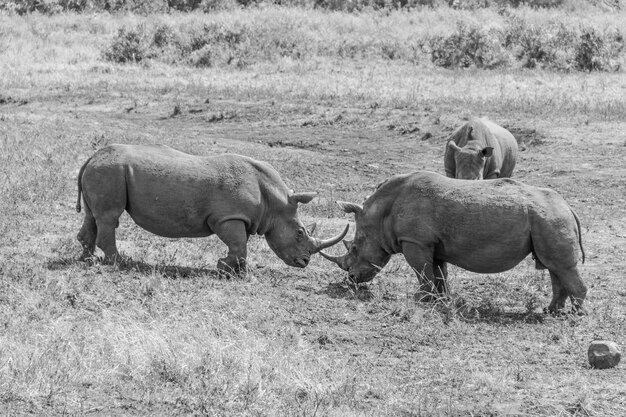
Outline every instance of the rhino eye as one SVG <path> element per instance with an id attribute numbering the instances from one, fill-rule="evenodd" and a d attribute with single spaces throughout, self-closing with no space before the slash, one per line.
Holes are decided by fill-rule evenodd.
<path id="1" fill-rule="evenodd" d="M 304 238 L 304 231 L 302 229 L 298 229 L 297 232 L 296 236 L 296 240 L 299 242 L 300 241 Z"/>

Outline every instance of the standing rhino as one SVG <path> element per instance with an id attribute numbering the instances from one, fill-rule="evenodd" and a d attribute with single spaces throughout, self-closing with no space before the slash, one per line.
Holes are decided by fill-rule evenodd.
<path id="1" fill-rule="evenodd" d="M 321 254 L 347 271 L 351 280 L 358 283 L 370 281 L 387 263 L 393 254 L 402 253 L 419 278 L 423 289 L 441 294 L 446 293 L 447 262 L 476 273 L 498 273 L 511 269 L 532 252 L 538 269 L 548 269 L 552 280 L 553 297 L 548 309 L 552 312 L 562 309 L 568 295 L 577 311 L 581 309 L 587 290 L 580 277 L 577 267 L 579 248 L 584 262 L 579 218 L 558 193 L 549 189 L 533 187 L 511 179 L 501 179 L 490 181 L 468 181 L 452 179 L 428 171 L 420 171 L 411 174 L 397 175 L 382 183 L 362 206 L 352 203 L 339 203 L 345 212 L 355 214 L 356 228 L 354 241 L 344 241 L 349 252 L 339 257 Z"/>
<path id="2" fill-rule="evenodd" d="M 445 149 L 444 162 L 446 176 L 459 179 L 490 179 L 511 177 L 516 163 L 518 148 L 517 142 L 513 135 L 506 129 L 484 118 L 474 118 L 456 130 L 448 141 Z"/>
<path id="3" fill-rule="evenodd" d="M 288 265 L 303 268 L 307 266 L 311 255 L 340 241 L 347 234 L 348 227 L 337 237 L 322 241 L 312 238 L 297 216 L 297 203 L 309 203 L 317 193 L 294 193 L 289 190 L 276 171 L 268 164 L 243 156 L 231 154 L 209 157 L 190 155 L 163 145 L 128 145 L 114 144 L 99 150 L 81 167 L 78 177 L 78 193 L 77 212 L 81 210 L 81 193 L 85 203 L 85 217 L 78 238 L 83 247 L 83 259 L 93 255 L 96 244 L 102 249 L 108 262 L 114 261 L 119 256 L 115 239 L 115 230 L 119 224 L 119 218 L 125 209 L 139 226 L 157 235 L 171 238 L 190 237 L 202 237 L 215 234 L 228 246 L 228 255 L 217 263 L 218 270 L 239 273 L 245 269 L 248 237 L 253 234 L 264 235 L 271 249 Z"/>

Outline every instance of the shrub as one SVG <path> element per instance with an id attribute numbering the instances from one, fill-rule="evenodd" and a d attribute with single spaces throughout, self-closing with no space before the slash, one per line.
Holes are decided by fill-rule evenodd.
<path id="1" fill-rule="evenodd" d="M 428 39 L 426 43 L 430 51 L 431 61 L 436 65 L 448 68 L 451 67 L 457 67 L 466 68 L 471 66 L 475 66 L 479 68 L 493 68 L 504 65 L 508 62 L 508 55 L 502 46 L 500 33 L 496 30 L 485 31 L 485 30 L 476 26 L 467 26 L 464 22 L 457 23 L 456 31 L 448 36 L 438 36 Z"/>
<path id="2" fill-rule="evenodd" d="M 536 67 L 541 63 L 549 62 L 553 61 L 552 55 L 554 51 L 549 45 L 549 41 L 550 37 L 545 27 L 532 25 L 523 25 L 517 32 L 517 36 L 513 43 L 517 48 L 516 59 L 522 63 L 522 67 L 531 69 Z"/>
<path id="3" fill-rule="evenodd" d="M 146 49 L 142 41 L 142 37 L 139 30 L 129 29 L 122 27 L 119 30 L 111 45 L 105 50 L 103 55 L 106 60 L 120 63 L 135 62 L 139 62 L 145 57 Z"/>
<path id="4" fill-rule="evenodd" d="M 335 32 L 321 33 L 316 22 L 311 22 L 296 12 L 283 13 L 282 9 L 253 19 L 193 19 L 174 24 L 157 17 L 150 18 L 133 28 L 121 28 L 103 52 L 104 59 L 118 63 L 139 62 L 145 59 L 153 59 L 168 63 L 205 67 L 224 65 L 243 67 L 255 62 L 273 61 L 286 57 L 297 60 L 307 59 L 312 56 L 327 56 L 344 59 L 380 58 L 418 63 L 424 59 L 418 52 L 426 54 L 435 65 L 450 68 L 465 68 L 472 67 L 490 69 L 513 65 L 529 68 L 543 68 L 564 71 L 615 71 L 624 63 L 625 45 L 622 33 L 617 29 L 601 31 L 592 27 L 573 27 L 555 20 L 548 20 L 540 24 L 533 20 L 525 19 L 511 12 L 503 15 L 501 28 L 487 29 L 476 23 L 458 22 L 451 34 L 435 36 L 418 33 L 408 38 L 394 32 L 386 33 L 387 26 L 378 24 L 372 29 L 359 28 L 343 32 L 334 27 Z M 384 15 L 374 11 L 376 18 Z M 329 36 L 335 41 L 327 42 Z"/>
<path id="5" fill-rule="evenodd" d="M 201 6 L 202 0 L 167 0 L 167 4 L 168 8 L 179 11 L 186 12 L 192 11 L 197 9 Z"/>
<path id="6" fill-rule="evenodd" d="M 618 70 L 620 66 L 618 58 L 624 49 L 624 41 L 623 37 L 619 31 L 613 31 L 602 35 L 591 27 L 583 27 L 581 31 L 578 44 L 576 45 L 575 58 L 576 69 L 583 71 L 611 71 Z"/>
<path id="7" fill-rule="evenodd" d="M 520 62 L 522 67 L 531 69 L 537 67 L 568 71 L 572 70 L 593 71 L 591 70 L 608 71 L 619 69 L 619 59 L 624 50 L 624 41 L 620 32 L 616 30 L 602 34 L 591 27 L 584 27 L 579 29 L 565 26 L 562 22 L 552 22 L 539 26 L 519 18 L 513 17 L 504 37 L 504 46 L 511 50 L 516 59 Z"/>
<path id="8" fill-rule="evenodd" d="M 602 65 L 601 60 L 601 56 L 604 46 L 602 37 L 592 28 L 585 28 L 580 37 L 580 41 L 577 46 L 575 60 L 577 69 L 589 71 L 601 69 Z"/>

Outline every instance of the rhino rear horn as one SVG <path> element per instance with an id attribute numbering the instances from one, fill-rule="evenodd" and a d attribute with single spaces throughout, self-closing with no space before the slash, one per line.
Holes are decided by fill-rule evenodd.
<path id="1" fill-rule="evenodd" d="M 317 223 L 312 223 L 306 227 L 307 231 L 310 236 L 314 236 L 313 235 L 316 229 L 317 225 Z"/>
<path id="2" fill-rule="evenodd" d="M 315 239 L 316 244 L 315 245 L 315 252 L 319 252 L 324 249 L 334 245 L 336 244 L 344 238 L 347 233 L 349 229 L 349 225 L 348 223 L 343 231 L 343 232 L 336 236 L 332 238 L 324 240 L 321 240 Z"/>
<path id="3" fill-rule="evenodd" d="M 452 140 L 448 142 L 448 147 L 455 151 L 459 152 L 461 149 L 456 143 L 454 140 Z"/>
<path id="4" fill-rule="evenodd" d="M 359 215 L 363 210 L 362 206 L 358 204 L 347 202 L 337 201 L 337 204 L 342 208 L 344 212 L 349 213 L 355 213 L 355 215 Z"/>

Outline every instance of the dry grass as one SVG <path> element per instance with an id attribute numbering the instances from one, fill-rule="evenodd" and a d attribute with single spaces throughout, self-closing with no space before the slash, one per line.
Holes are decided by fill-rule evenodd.
<path id="1" fill-rule="evenodd" d="M 557 73 L 545 71 L 452 71 L 378 58 L 314 56 L 304 60 L 285 58 L 244 67 L 197 69 L 157 63 L 117 65 L 101 61 L 101 52 L 121 25 L 134 25 L 146 19 L 134 16 L 0 16 L 0 270 L 0 410 L 8 415 L 32 414 L 49 415 L 477 415 L 624 415 L 622 366 L 606 371 L 589 370 L 585 359 L 589 341 L 604 337 L 625 344 L 624 269 L 626 229 L 624 225 L 625 81 L 621 73 Z M 82 218 L 74 212 L 77 169 L 94 150 L 111 142 L 165 143 L 199 155 L 232 151 L 270 161 L 294 190 L 320 190 L 320 198 L 302 209 L 303 222 L 319 221 L 318 235 L 330 236 L 348 220 L 332 203 L 336 199 L 362 201 L 379 181 L 394 173 L 421 168 L 442 172 L 443 141 L 464 116 L 485 114 L 510 127 L 524 146 L 516 176 L 526 182 L 557 189 L 580 214 L 588 260 L 582 270 L 589 287 L 589 317 L 550 317 L 540 313 L 551 295 L 549 280 L 528 261 L 508 273 L 486 277 L 451 267 L 452 297 L 434 305 L 414 302 L 417 280 L 401 257 L 395 257 L 371 286 L 354 289 L 342 283 L 343 275 L 317 257 L 305 271 L 283 265 L 259 237 L 248 244 L 254 275 L 244 280 L 218 280 L 212 268 L 226 249 L 217 239 L 162 239 L 141 230 L 125 215 L 118 230 L 119 248 L 134 260 L 123 268 L 76 262 L 80 249 L 75 237 Z M 282 12 L 275 9 L 218 13 L 214 19 L 273 19 L 277 15 L 300 22 L 331 22 L 330 28 L 345 26 L 346 36 L 318 31 L 323 40 L 356 39 L 365 30 L 402 34 L 405 25 L 434 28 L 454 27 L 455 19 L 486 19 L 492 11 L 424 11 L 420 14 L 359 14 Z M 198 16 L 173 15 L 147 18 L 182 23 Z M 595 11 L 592 20 L 617 19 Z M 526 9 L 531 19 L 552 18 Z"/>

